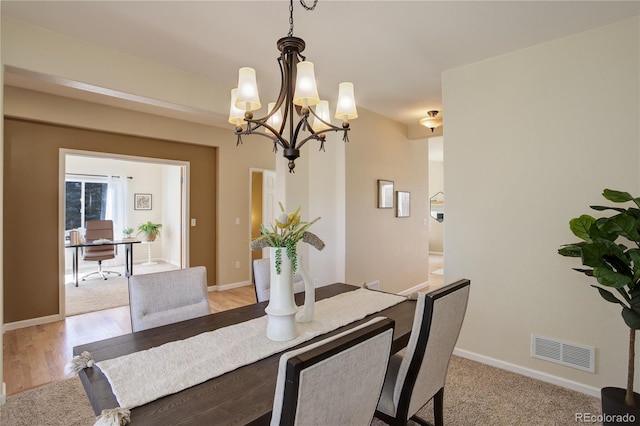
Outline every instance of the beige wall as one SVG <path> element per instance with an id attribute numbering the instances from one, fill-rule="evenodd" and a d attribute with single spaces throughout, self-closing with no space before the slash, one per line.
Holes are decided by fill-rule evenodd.
<path id="1" fill-rule="evenodd" d="M 591 286 L 595 281 L 570 269 L 580 262 L 557 255 L 559 245 L 576 240 L 568 229 L 569 219 L 590 211 L 589 205 L 606 203 L 600 194 L 604 188 L 615 188 L 639 195 L 640 145 L 640 59 L 639 20 L 633 19 L 445 72 L 443 84 L 446 135 L 445 170 L 447 216 L 445 281 L 466 277 L 471 279 L 471 296 L 458 347 L 478 359 L 545 375 L 581 384 L 598 395 L 600 386 L 625 387 L 628 333 L 616 305 L 604 302 Z M 531 333 L 596 347 L 596 374 L 530 358 Z M 636 370 L 636 392 L 640 387 L 640 371 Z"/>
<path id="2" fill-rule="evenodd" d="M 346 249 L 346 282 L 358 284 L 363 282 L 380 281 L 380 288 L 385 291 L 399 292 L 428 281 L 428 247 L 427 222 L 429 217 L 428 206 L 428 147 L 426 139 L 413 141 L 407 139 L 406 127 L 371 112 L 363 111 L 358 119 L 352 123 L 353 130 L 346 148 L 346 222 L 347 226 Z M 395 209 L 377 209 L 377 179 L 393 180 L 395 184 L 394 190 L 411 192 L 411 212 L 409 218 L 395 218 Z"/>

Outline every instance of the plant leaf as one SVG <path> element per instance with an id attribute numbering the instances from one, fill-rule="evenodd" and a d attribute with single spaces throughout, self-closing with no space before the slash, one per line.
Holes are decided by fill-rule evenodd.
<path id="1" fill-rule="evenodd" d="M 626 209 L 618 207 L 601 206 L 597 205 L 593 205 L 589 207 L 597 211 L 614 210 L 622 213 L 626 211 Z"/>
<path id="2" fill-rule="evenodd" d="M 632 329 L 636 330 L 640 329 L 640 313 L 632 309 L 623 306 L 622 312 L 622 316 L 626 324 Z"/>
<path id="3" fill-rule="evenodd" d="M 584 273 L 585 275 L 589 276 L 593 276 L 593 270 L 591 269 L 571 268 L 574 270 L 578 272 Z"/>
<path id="4" fill-rule="evenodd" d="M 593 276 L 597 278 L 597 281 L 601 284 L 608 287 L 618 288 L 622 288 L 632 282 L 632 279 L 628 276 L 612 270 L 603 266 L 594 268 Z"/>
<path id="5" fill-rule="evenodd" d="M 601 296 L 603 298 L 607 301 L 612 303 L 619 304 L 624 307 L 626 307 L 623 302 L 616 298 L 614 294 L 613 294 L 609 291 L 597 286 L 593 285 L 590 285 L 594 288 L 597 289 Z"/>
<path id="6" fill-rule="evenodd" d="M 596 222 L 599 229 L 607 233 L 620 235 L 632 241 L 639 242 L 640 240 L 640 235 L 638 232 L 638 220 L 630 215 L 623 213 L 604 220 L 599 220 Z"/>
<path id="7" fill-rule="evenodd" d="M 592 225 L 596 222 L 595 218 L 589 215 L 582 215 L 578 218 L 570 219 L 570 228 L 574 235 L 581 239 L 585 241 L 591 241 L 591 237 L 589 231 Z"/>
<path id="8" fill-rule="evenodd" d="M 593 267 L 609 267 L 609 264 L 604 260 L 605 256 L 622 256 L 624 255 L 617 245 L 607 240 L 602 240 L 600 241 L 586 244 L 581 248 L 582 254 L 582 261 L 583 265 Z"/>
<path id="9" fill-rule="evenodd" d="M 604 189 L 603 193 L 603 197 L 610 201 L 615 202 L 625 202 L 634 200 L 634 198 L 631 194 L 627 192 L 609 189 Z"/>
<path id="10" fill-rule="evenodd" d="M 582 253 L 580 245 L 584 245 L 586 243 L 582 242 L 581 243 L 571 244 L 569 244 L 565 245 L 558 250 L 558 253 L 563 256 L 570 257 L 581 257 Z"/>

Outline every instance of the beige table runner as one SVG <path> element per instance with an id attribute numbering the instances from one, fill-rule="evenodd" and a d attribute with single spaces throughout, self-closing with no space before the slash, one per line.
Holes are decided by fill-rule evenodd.
<path id="1" fill-rule="evenodd" d="M 315 302 L 314 321 L 306 323 L 298 323 L 299 334 L 296 339 L 284 342 L 271 341 L 266 336 L 267 316 L 201 334 L 184 340 L 170 342 L 157 347 L 97 363 L 109 381 L 120 407 L 130 409 L 180 391 L 277 353 L 402 302 L 406 297 L 364 289 L 358 289 Z"/>

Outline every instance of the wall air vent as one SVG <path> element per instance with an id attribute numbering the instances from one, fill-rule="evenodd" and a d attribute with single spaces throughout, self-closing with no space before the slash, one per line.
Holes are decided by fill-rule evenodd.
<path id="1" fill-rule="evenodd" d="M 590 346 L 580 345 L 559 340 L 536 335 L 532 335 L 531 350 L 531 356 L 537 358 L 589 372 L 595 373 L 595 348 Z"/>

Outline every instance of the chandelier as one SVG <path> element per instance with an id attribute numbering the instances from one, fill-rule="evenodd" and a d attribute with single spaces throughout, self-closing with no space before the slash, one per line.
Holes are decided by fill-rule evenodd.
<path id="1" fill-rule="evenodd" d="M 256 134 L 269 138 L 273 143 L 273 151 L 277 152 L 279 146 L 283 151 L 283 156 L 289 160 L 288 165 L 290 174 L 294 172 L 295 161 L 300 155 L 300 149 L 308 140 L 316 140 L 320 142 L 320 150 L 324 152 L 324 144 L 327 132 L 343 131 L 343 141 L 348 142 L 349 120 L 358 118 L 355 101 L 353 84 L 349 82 L 340 83 L 335 118 L 342 120 L 341 128 L 331 123 L 328 101 L 320 99 L 318 94 L 313 63 L 307 60 L 301 53 L 305 48 L 305 41 L 293 35 L 293 0 L 290 0 L 290 28 L 287 36 L 278 40 L 277 47 L 281 53 L 278 59 L 281 77 L 281 88 L 276 101 L 268 104 L 267 115 L 260 118 L 254 118 L 254 112 L 261 108 L 256 79 L 256 74 L 254 68 L 244 67 L 239 69 L 238 88 L 232 89 L 229 122 L 234 125 L 237 138 L 237 145 L 242 144 L 242 135 Z M 306 10 L 314 10 L 318 0 L 311 6 L 306 5 L 304 0 L 299 0 Z M 284 135 L 287 129 L 289 141 Z"/>

